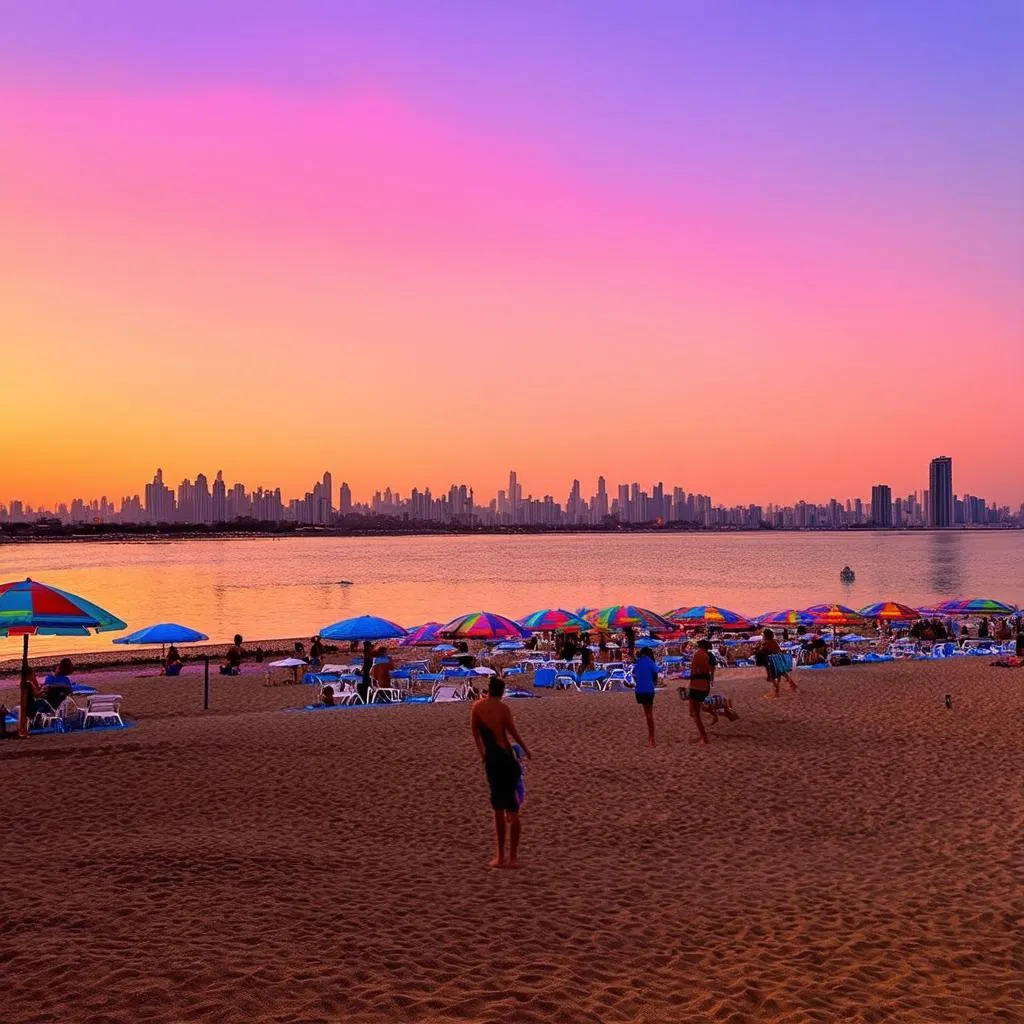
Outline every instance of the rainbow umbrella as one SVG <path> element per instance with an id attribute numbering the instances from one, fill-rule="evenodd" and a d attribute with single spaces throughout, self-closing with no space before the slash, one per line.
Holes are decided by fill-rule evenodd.
<path id="1" fill-rule="evenodd" d="M 90 631 L 103 632 L 126 629 L 126 623 L 99 607 L 77 596 L 32 580 L 27 580 L 0 584 L 0 636 L 24 636 L 22 670 L 23 677 L 28 671 L 28 648 L 30 635 L 87 636 Z"/>
<path id="2" fill-rule="evenodd" d="M 628 626 L 647 629 L 653 632 L 674 632 L 678 627 L 666 618 L 650 610 L 630 605 L 616 605 L 588 612 L 584 617 L 594 628 L 606 631 L 621 631 Z"/>
<path id="3" fill-rule="evenodd" d="M 861 609 L 860 614 L 867 619 L 900 622 L 917 620 L 923 617 L 919 611 L 907 605 L 896 602 L 889 601 L 874 603 Z"/>
<path id="4" fill-rule="evenodd" d="M 808 607 L 805 612 L 812 616 L 812 624 L 819 627 L 846 627 L 863 625 L 865 621 L 863 616 L 855 610 L 839 604 L 820 604 Z"/>
<path id="5" fill-rule="evenodd" d="M 431 646 L 436 644 L 440 641 L 439 631 L 443 625 L 438 622 L 429 622 L 411 629 L 409 633 L 399 641 L 399 647 L 418 646 Z"/>
<path id="6" fill-rule="evenodd" d="M 530 633 L 554 631 L 588 631 L 591 627 L 590 623 L 580 616 L 563 609 L 551 608 L 536 611 L 519 620 L 521 626 Z"/>
<path id="7" fill-rule="evenodd" d="M 668 612 L 667 618 L 685 628 L 718 628 L 724 630 L 751 630 L 755 628 L 754 623 L 738 613 L 714 606 L 697 606 L 689 608 L 681 607 Z"/>
<path id="8" fill-rule="evenodd" d="M 793 628 L 810 626 L 814 624 L 813 615 L 805 611 L 796 609 L 787 609 L 766 613 L 756 618 L 755 622 L 762 626 Z"/>
<path id="9" fill-rule="evenodd" d="M 446 638 L 467 640 L 520 639 L 528 637 L 529 633 L 517 622 L 501 615 L 485 611 L 466 613 L 441 627 L 439 635 Z"/>
<path id="10" fill-rule="evenodd" d="M 981 598 L 949 600 L 941 603 L 935 609 L 939 615 L 966 616 L 1009 616 L 1017 613 L 1018 609 L 1012 605 L 993 599 Z"/>

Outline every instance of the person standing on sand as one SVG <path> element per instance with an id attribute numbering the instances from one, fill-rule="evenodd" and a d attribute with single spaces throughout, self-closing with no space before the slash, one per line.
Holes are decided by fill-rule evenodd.
<path id="1" fill-rule="evenodd" d="M 627 646 L 628 660 L 633 661 L 635 657 L 636 632 L 633 626 L 627 625 L 622 632 Z"/>
<path id="2" fill-rule="evenodd" d="M 710 653 L 711 645 L 709 640 L 699 640 L 691 664 L 690 685 L 688 689 L 689 713 L 694 720 L 698 731 L 697 741 L 702 744 L 708 744 L 708 737 L 702 721 L 701 708 L 710 691 L 712 668 Z"/>
<path id="3" fill-rule="evenodd" d="M 763 656 L 767 674 L 767 678 L 773 689 L 772 693 L 764 695 L 767 697 L 778 698 L 780 694 L 780 678 L 785 677 L 791 691 L 796 692 L 797 687 L 787 668 L 787 659 L 779 644 L 770 628 L 763 630 L 762 639 L 755 649 Z"/>
<path id="4" fill-rule="evenodd" d="M 487 695 L 474 702 L 471 712 L 471 729 L 478 752 L 483 762 L 489 786 L 491 805 L 493 809 L 497 852 L 490 864 L 492 868 L 518 867 L 517 857 L 520 833 L 518 785 L 522 774 L 522 769 L 512 747 L 511 739 L 518 744 L 527 758 L 531 756 L 529 748 L 516 729 L 510 707 L 502 699 L 506 685 L 499 674 L 489 679 Z M 509 858 L 505 858 L 506 825 L 509 833 Z"/>
<path id="5" fill-rule="evenodd" d="M 356 687 L 360 702 L 367 704 L 371 683 L 371 675 L 374 657 L 374 649 L 371 641 L 364 641 L 363 645 L 361 675 L 361 679 Z"/>
<path id="6" fill-rule="evenodd" d="M 633 675 L 635 686 L 634 690 L 636 703 L 642 706 L 646 720 L 648 732 L 648 747 L 655 748 L 655 728 L 653 714 L 653 708 L 657 679 L 657 667 L 652 653 L 649 648 L 642 648 L 633 667 Z"/>

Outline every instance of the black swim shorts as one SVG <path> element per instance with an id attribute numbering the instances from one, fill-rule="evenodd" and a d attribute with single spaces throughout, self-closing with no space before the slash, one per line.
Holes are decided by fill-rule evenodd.
<path id="1" fill-rule="evenodd" d="M 494 811 L 518 812 L 519 808 L 517 786 L 522 774 L 521 766 L 511 750 L 500 748 L 486 752 L 485 767 L 490 793 L 491 804 Z"/>
<path id="2" fill-rule="evenodd" d="M 689 699 L 701 703 L 706 699 L 709 693 L 709 690 L 700 690 L 690 687 L 688 693 Z"/>
<path id="3" fill-rule="evenodd" d="M 637 704 L 648 706 L 652 706 L 654 701 L 655 693 L 653 692 L 645 693 L 639 692 L 635 692 L 635 699 Z"/>

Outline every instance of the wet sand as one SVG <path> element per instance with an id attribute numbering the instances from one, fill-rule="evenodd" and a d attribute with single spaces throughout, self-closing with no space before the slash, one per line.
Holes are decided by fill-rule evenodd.
<path id="1" fill-rule="evenodd" d="M 1024 1021 L 1024 793 L 1020 738 L 1024 709 L 1024 670 L 991 669 L 983 658 L 934 664 L 902 663 L 796 673 L 802 693 L 768 702 L 760 670 L 723 672 L 717 688 L 733 698 L 742 720 L 715 726 L 707 749 L 691 743 L 692 727 L 674 690 L 656 698 L 659 747 L 648 751 L 642 715 L 631 694 L 561 694 L 514 702 L 514 713 L 536 756 L 528 767 L 521 871 L 489 871 L 491 816 L 463 705 L 377 707 L 296 713 L 279 710 L 308 701 L 310 687 L 264 687 L 261 674 L 211 678 L 211 709 L 202 712 L 202 677 L 193 665 L 179 679 L 134 678 L 138 670 L 81 677 L 106 692 L 121 692 L 134 729 L 0 742 L 3 814 L 0 1020 L 7 1022 L 393 1022 L 644 1022 Z"/>

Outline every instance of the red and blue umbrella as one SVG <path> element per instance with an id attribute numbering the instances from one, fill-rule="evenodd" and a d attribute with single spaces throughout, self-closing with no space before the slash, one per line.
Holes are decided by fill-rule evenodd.
<path id="1" fill-rule="evenodd" d="M 839 604 L 820 604 L 808 607 L 805 611 L 812 616 L 813 625 L 820 627 L 843 627 L 864 625 L 865 617 L 855 610 Z"/>
<path id="2" fill-rule="evenodd" d="M 628 627 L 647 629 L 652 632 L 674 632 L 678 627 L 665 617 L 647 609 L 630 605 L 616 605 L 589 612 L 583 617 L 595 628 L 605 631 L 620 631 Z"/>
<path id="3" fill-rule="evenodd" d="M 24 636 L 22 669 L 23 677 L 28 671 L 28 653 L 29 635 L 87 636 L 92 630 L 96 633 L 126 629 L 126 623 L 102 608 L 78 596 L 32 580 L 27 580 L 0 584 L 0 636 Z"/>
<path id="4" fill-rule="evenodd" d="M 667 618 L 685 628 L 717 628 L 721 630 L 751 630 L 755 628 L 753 622 L 745 617 L 731 610 L 714 606 L 679 607 L 668 613 Z"/>
<path id="5" fill-rule="evenodd" d="M 900 622 L 912 621 L 922 618 L 921 612 L 907 605 L 891 601 L 873 603 L 861 609 L 860 614 L 867 619 Z"/>
<path id="6" fill-rule="evenodd" d="M 958 599 L 945 601 L 939 604 L 935 610 L 938 615 L 960 616 L 964 617 L 973 616 L 1010 616 L 1016 614 L 1018 610 L 1015 606 L 994 599 L 984 598 L 973 598 L 971 599 Z"/>
<path id="7" fill-rule="evenodd" d="M 806 627 L 814 625 L 813 615 L 809 612 L 797 609 L 786 609 L 766 613 L 757 617 L 755 621 L 762 626 L 788 628 Z"/>
<path id="8" fill-rule="evenodd" d="M 501 615 L 485 611 L 466 613 L 444 625 L 439 631 L 440 636 L 451 639 L 473 640 L 522 639 L 528 637 L 529 633 L 518 622 Z"/>
<path id="9" fill-rule="evenodd" d="M 554 631 L 586 631 L 592 628 L 590 623 L 580 616 L 564 609 L 550 608 L 538 610 L 521 619 L 519 624 L 530 633 Z"/>
<path id="10" fill-rule="evenodd" d="M 440 639 L 439 632 L 442 627 L 442 623 L 436 622 L 429 622 L 412 629 L 399 642 L 399 646 L 403 647 L 416 646 L 432 646 L 438 643 Z"/>

